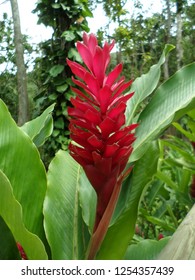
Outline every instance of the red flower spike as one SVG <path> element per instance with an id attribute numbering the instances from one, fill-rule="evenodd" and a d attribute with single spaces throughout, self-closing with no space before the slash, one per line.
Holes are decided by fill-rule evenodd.
<path id="1" fill-rule="evenodd" d="M 77 49 L 86 67 L 84 67 L 73 61 L 66 60 L 73 73 L 79 79 L 73 78 L 74 85 L 78 85 L 80 89 L 72 88 L 77 97 L 70 100 L 74 108 L 68 108 L 68 112 L 70 119 L 70 136 L 73 141 L 69 147 L 70 153 L 75 160 L 82 166 L 97 195 L 97 201 L 96 218 L 94 228 L 94 232 L 91 241 L 89 251 L 89 258 L 94 258 L 101 243 L 105 235 L 120 192 L 122 182 L 126 175 L 123 173 L 132 150 L 132 144 L 135 139 L 134 133 L 132 131 L 136 128 L 137 124 L 130 125 L 125 127 L 125 115 L 126 103 L 133 95 L 133 93 L 123 94 L 126 89 L 131 85 L 132 81 L 126 82 L 124 77 L 118 78 L 122 71 L 122 64 L 118 64 L 110 73 L 106 74 L 107 67 L 110 61 L 110 53 L 114 45 L 114 40 L 110 45 L 106 42 L 102 49 L 98 44 L 97 38 L 93 34 L 89 35 L 84 33 L 82 42 L 77 42 Z"/>
<path id="2" fill-rule="evenodd" d="M 109 74 L 106 78 L 104 83 L 106 84 L 104 85 L 107 85 L 111 87 L 120 74 L 122 70 L 123 67 L 122 64 L 118 64 Z"/>
<path id="3" fill-rule="evenodd" d="M 66 59 L 67 63 L 71 69 L 74 74 L 79 77 L 83 77 L 81 78 L 83 79 L 87 71 L 86 70 L 86 69 L 79 64 L 75 62 L 73 62 L 68 59 L 67 60 Z"/>

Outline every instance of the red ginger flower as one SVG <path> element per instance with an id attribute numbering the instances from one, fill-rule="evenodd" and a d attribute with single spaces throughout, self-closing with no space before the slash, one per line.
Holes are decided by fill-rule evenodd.
<path id="1" fill-rule="evenodd" d="M 16 244 L 19 251 L 20 255 L 23 260 L 28 260 L 27 256 L 23 248 L 19 242 L 16 243 Z"/>
<path id="2" fill-rule="evenodd" d="M 69 149 L 72 156 L 83 168 L 89 180 L 97 193 L 97 203 L 96 220 L 94 230 L 95 231 L 107 207 L 115 187 L 122 184 L 122 174 L 132 151 L 132 147 L 135 137 L 132 131 L 137 125 L 135 124 L 124 127 L 125 123 L 125 115 L 126 103 L 134 93 L 123 95 L 123 92 L 131 85 L 132 81 L 126 82 L 124 77 L 118 78 L 122 70 L 122 64 L 117 65 L 107 76 L 106 70 L 110 60 L 110 53 L 114 45 L 113 41 L 110 45 L 106 42 L 102 48 L 98 45 L 97 38 L 92 34 L 88 36 L 85 32 L 83 38 L 83 43 L 79 42 L 77 44 L 78 51 L 82 58 L 86 68 L 75 62 L 67 60 L 67 62 L 73 72 L 80 80 L 73 78 L 74 83 L 81 88 L 71 88 L 76 94 L 76 98 L 71 98 L 71 102 L 74 107 L 67 110 L 70 117 L 70 137 L 74 142 L 70 144 Z"/>

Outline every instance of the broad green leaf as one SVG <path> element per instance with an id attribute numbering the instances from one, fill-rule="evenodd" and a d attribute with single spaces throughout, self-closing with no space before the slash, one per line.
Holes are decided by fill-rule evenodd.
<path id="1" fill-rule="evenodd" d="M 97 255 L 97 259 L 122 259 L 124 256 L 127 248 L 134 234 L 135 225 L 137 217 L 138 207 L 139 201 L 143 190 L 152 179 L 157 169 L 157 164 L 159 156 L 159 149 L 157 143 L 151 143 L 148 150 L 145 154 L 140 160 L 136 162 L 131 176 L 128 177 L 124 183 L 121 194 L 118 204 L 122 205 L 121 198 L 127 200 L 123 201 L 123 205 L 122 209 L 116 209 L 120 214 L 114 221 L 109 228 L 105 238 L 99 251 Z"/>
<path id="2" fill-rule="evenodd" d="M 17 247 L 16 242 L 9 228 L 6 224 L 1 215 L 0 218 L 0 260 L 21 260 L 21 259 L 18 248 Z"/>
<path id="3" fill-rule="evenodd" d="M 170 239 L 170 237 L 166 237 L 158 241 L 156 240 L 145 240 L 141 241 L 137 244 L 133 244 L 129 246 L 125 255 L 125 259 L 128 260 L 155 260 L 161 251 L 166 245 Z"/>
<path id="4" fill-rule="evenodd" d="M 174 49 L 174 45 L 166 45 L 160 58 L 159 62 L 151 67 L 148 73 L 144 74 L 140 77 L 136 79 L 133 83 L 131 88 L 130 91 L 135 93 L 132 98 L 128 101 L 126 111 L 126 124 L 130 124 L 135 116 L 135 113 L 140 103 L 154 91 L 158 84 L 160 78 L 161 72 L 161 67 L 164 62 L 167 55 L 170 51 Z"/>
<path id="5" fill-rule="evenodd" d="M 43 218 L 42 209 L 47 185 L 45 168 L 41 160 L 37 149 L 30 138 L 18 127 L 12 118 L 2 100 L 0 100 L 0 168 L 9 180 L 13 189 L 13 192 L 16 199 L 22 206 L 23 212 L 23 221 L 27 229 L 44 239 L 45 236 L 43 228 Z"/>
<path id="6" fill-rule="evenodd" d="M 83 223 L 81 209 L 79 203 L 79 187 L 80 189 L 79 180 L 81 171 L 81 167 L 73 159 L 67 152 L 59 151 L 49 166 L 48 175 L 48 187 L 44 204 L 44 218 L 45 216 L 44 224 L 47 238 L 51 248 L 52 255 L 52 259 L 82 259 L 85 257 L 85 253 L 88 241 L 89 234 L 86 230 L 85 224 Z"/>
<path id="7" fill-rule="evenodd" d="M 80 178 L 80 182 L 79 182 L 81 186 L 79 190 L 80 204 L 81 204 L 83 220 L 84 220 L 89 229 L 89 232 L 92 233 L 95 220 L 96 209 L 97 197 L 95 191 L 91 185 L 84 172 L 84 170 L 81 174 Z"/>
<path id="8" fill-rule="evenodd" d="M 41 146 L 45 141 L 51 134 L 53 130 L 53 123 L 52 114 L 55 104 L 53 104 L 47 108 L 40 116 L 24 124 L 21 128 L 28 136 L 32 139 L 36 146 Z"/>
<path id="9" fill-rule="evenodd" d="M 168 80 L 160 86 L 157 90 L 155 94 L 150 102 L 141 114 L 138 121 L 140 125 L 136 130 L 136 140 L 134 143 L 134 149 L 129 161 L 134 161 L 138 159 L 143 155 L 147 148 L 147 144 L 161 133 L 165 129 L 169 126 L 174 119 L 175 115 L 182 110 L 182 114 L 186 113 L 189 109 L 188 107 L 195 99 L 195 81 L 194 77 L 195 71 L 195 63 L 191 63 L 193 64 L 188 65 L 177 72 Z"/>
<path id="10" fill-rule="evenodd" d="M 39 237 L 33 234 L 26 229 L 23 223 L 23 219 L 22 208 L 18 201 L 15 199 L 12 188 L 8 179 L 0 169 L 0 215 L 3 219 L 9 228 L 16 242 L 20 243 L 24 249 L 25 252 L 30 260 L 34 260 L 47 259 L 47 254 L 44 246 L 42 242 Z M 0 251 L 1 247 L 2 240 L 0 240 Z M 9 244 L 3 244 L 3 248 L 5 245 L 9 246 Z"/>

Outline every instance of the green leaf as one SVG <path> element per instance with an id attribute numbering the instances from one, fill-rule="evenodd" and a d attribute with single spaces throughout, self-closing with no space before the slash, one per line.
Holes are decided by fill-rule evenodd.
<path id="1" fill-rule="evenodd" d="M 158 84 L 160 77 L 161 71 L 161 67 L 164 62 L 167 55 L 170 51 L 174 49 L 174 45 L 166 45 L 164 49 L 160 59 L 158 63 L 152 66 L 147 74 L 143 74 L 142 76 L 138 78 L 134 81 L 130 90 L 131 92 L 135 92 L 135 93 L 132 98 L 128 101 L 126 111 L 126 124 L 130 124 L 135 116 L 135 113 L 140 103 L 154 91 Z"/>
<path id="2" fill-rule="evenodd" d="M 2 217 L 0 215 L 0 260 L 21 260 L 20 254 L 13 236 L 9 228 L 6 224 Z"/>
<path id="3" fill-rule="evenodd" d="M 174 232 L 176 228 L 170 225 L 165 221 L 156 217 L 152 216 L 148 216 L 146 215 L 145 217 L 147 221 L 151 222 L 152 224 L 157 225 L 163 228 L 164 230 Z"/>
<path id="4" fill-rule="evenodd" d="M 52 77 L 56 77 L 61 73 L 62 73 L 64 69 L 64 65 L 57 65 L 53 66 L 50 70 L 49 73 Z"/>
<path id="5" fill-rule="evenodd" d="M 13 189 L 13 192 L 16 199 L 22 206 L 23 210 L 23 221 L 27 229 L 43 239 L 45 238 L 43 227 L 43 218 L 42 209 L 47 185 L 45 168 L 40 158 L 38 151 L 36 147 L 26 133 L 25 133 L 17 126 L 9 113 L 7 108 L 4 103 L 0 99 L 0 168 L 5 174 L 9 180 Z"/>
<path id="6" fill-rule="evenodd" d="M 55 93 L 51 93 L 53 94 L 49 94 L 48 99 L 54 101 L 56 101 L 58 95 Z"/>
<path id="7" fill-rule="evenodd" d="M 68 58 L 73 59 L 78 62 L 81 63 L 82 63 L 82 60 L 80 55 L 74 48 L 70 48 L 69 52 L 68 53 Z"/>
<path id="8" fill-rule="evenodd" d="M 158 241 L 154 240 L 145 240 L 141 241 L 137 244 L 133 244 L 129 246 L 125 255 L 125 259 L 128 260 L 155 260 L 161 251 L 166 245 L 170 239 L 170 237 L 165 237 L 167 238 L 162 238 L 162 239 Z"/>
<path id="9" fill-rule="evenodd" d="M 68 84 L 65 83 L 65 84 L 58 86 L 57 86 L 56 90 L 61 93 L 62 93 L 66 91 L 68 87 Z"/>
<path id="10" fill-rule="evenodd" d="M 178 191 L 179 190 L 179 186 L 175 182 L 171 180 L 170 176 L 166 173 L 164 172 L 158 171 L 156 175 L 157 179 L 158 178 L 165 183 L 175 191 Z"/>
<path id="11" fill-rule="evenodd" d="M 149 104 L 141 114 L 138 121 L 140 124 L 136 131 L 136 140 L 134 143 L 134 149 L 129 161 L 134 161 L 141 157 L 147 149 L 147 144 L 156 137 L 164 130 L 169 126 L 174 119 L 175 116 L 181 109 L 183 114 L 188 111 L 188 105 L 192 102 L 195 97 L 195 81 L 194 77 L 195 69 L 195 63 L 191 63 L 193 64 L 188 65 L 177 72 L 168 80 L 159 87 L 156 92 Z"/>
<path id="12" fill-rule="evenodd" d="M 82 12 L 83 16 L 86 17 L 91 17 L 92 19 L 93 15 L 93 14 L 87 6 L 86 5 Z"/>
<path id="13" fill-rule="evenodd" d="M 33 260 L 47 259 L 47 255 L 43 244 L 41 240 L 34 234 L 33 234 L 26 229 L 23 223 L 23 219 L 22 208 L 18 201 L 15 198 L 13 193 L 12 188 L 8 179 L 0 169 L 0 214 L 7 225 L 11 231 L 15 241 L 20 243 L 28 257 L 28 259 Z M 5 244 L 1 244 L 3 240 L 0 240 L 0 252 L 1 250 L 1 246 L 5 247 Z M 8 246 L 10 244 L 6 244 Z"/>
<path id="14" fill-rule="evenodd" d="M 40 116 L 24 124 L 21 128 L 28 136 L 32 139 L 36 146 L 41 146 L 51 134 L 53 130 L 53 123 L 52 114 L 55 104 L 53 104 L 47 108 Z"/>
<path id="15" fill-rule="evenodd" d="M 59 129 L 64 129 L 64 124 L 65 126 L 64 121 L 62 117 L 59 117 L 55 122 L 55 127 Z"/>
<path id="16" fill-rule="evenodd" d="M 180 193 L 181 192 L 185 194 L 188 194 L 188 190 L 191 180 L 191 172 L 189 170 L 185 169 L 183 169 L 182 176 L 179 186 Z"/>
<path id="17" fill-rule="evenodd" d="M 148 192 L 147 197 L 148 195 L 148 207 L 149 209 L 152 205 L 159 192 L 162 188 L 163 183 L 160 181 L 159 180 L 155 181 L 152 185 L 152 186 Z"/>
<path id="18" fill-rule="evenodd" d="M 57 3 L 53 3 L 55 4 L 52 4 L 52 8 L 57 9 L 58 9 L 62 6 L 61 5 Z"/>
<path id="19" fill-rule="evenodd" d="M 122 209 L 117 208 L 118 213 L 121 213 L 115 219 L 113 224 L 109 228 L 105 238 L 99 251 L 97 255 L 97 259 L 122 259 L 124 256 L 127 248 L 134 234 L 135 225 L 137 217 L 139 201 L 143 190 L 152 179 L 157 169 L 157 164 L 159 156 L 159 149 L 157 143 L 150 143 L 149 149 L 141 159 L 135 163 L 132 175 L 127 178 L 123 185 L 122 191 L 117 204 L 122 205 Z"/>
<path id="20" fill-rule="evenodd" d="M 189 150 L 187 151 L 183 149 L 185 148 L 181 146 L 180 148 L 177 144 L 173 143 L 175 142 L 172 143 L 168 141 L 164 140 L 163 141 L 162 140 L 163 144 L 174 150 L 178 152 L 178 157 L 181 158 L 185 159 L 186 161 L 191 163 L 195 163 L 195 157 L 191 154 Z"/>
<path id="21" fill-rule="evenodd" d="M 80 204 L 81 204 L 83 220 L 84 220 L 89 229 L 89 232 L 92 233 L 95 220 L 96 209 L 97 197 L 95 191 L 91 185 L 83 170 L 82 174 L 81 172 L 80 180 L 80 184 L 81 186 L 79 190 Z"/>
<path id="22" fill-rule="evenodd" d="M 193 134 L 188 131 L 184 129 L 183 128 L 179 123 L 174 122 L 173 125 L 174 127 L 184 135 L 191 141 L 195 141 L 195 134 Z M 194 125 L 195 127 L 195 124 Z"/>
<path id="23" fill-rule="evenodd" d="M 192 163 L 188 162 L 183 158 L 173 159 L 173 158 L 171 159 L 167 159 L 166 162 L 167 163 L 174 166 L 174 165 L 182 168 L 185 168 L 192 171 L 192 173 L 195 169 L 195 163 Z"/>
<path id="24" fill-rule="evenodd" d="M 50 245 L 52 254 L 52 259 L 83 259 L 86 251 L 89 235 L 83 222 L 82 218 L 81 209 L 79 205 L 79 179 L 81 171 L 81 167 L 73 159 L 67 152 L 59 151 L 49 166 L 48 175 L 48 187 L 44 204 L 44 214 L 45 220 L 44 220 L 47 239 Z"/>

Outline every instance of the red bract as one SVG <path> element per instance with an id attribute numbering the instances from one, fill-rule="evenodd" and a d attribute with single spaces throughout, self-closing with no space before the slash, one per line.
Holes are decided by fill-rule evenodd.
<path id="1" fill-rule="evenodd" d="M 16 244 L 19 251 L 20 255 L 23 260 L 28 260 L 27 256 L 23 248 L 19 242 L 16 243 Z"/>
<path id="2" fill-rule="evenodd" d="M 68 113 L 70 117 L 70 136 L 73 141 L 69 147 L 71 156 L 83 167 L 89 180 L 96 191 L 98 200 L 97 205 L 96 220 L 94 230 L 95 231 L 104 213 L 112 195 L 114 188 L 121 184 L 124 169 L 132 151 L 132 144 L 135 140 L 135 136 L 132 132 L 137 125 L 135 124 L 125 127 L 125 111 L 127 101 L 132 97 L 133 93 L 123 95 L 124 91 L 131 85 L 132 81 L 126 82 L 124 77 L 118 78 L 122 70 L 122 64 L 117 65 L 109 74 L 105 74 L 110 60 L 110 53 L 114 45 L 113 41 L 110 45 L 106 42 L 102 48 L 98 45 L 97 38 L 92 34 L 88 36 L 85 32 L 83 38 L 83 43 L 79 42 L 77 44 L 78 51 L 86 67 L 84 67 L 77 63 L 69 60 L 67 62 L 75 76 L 80 79 L 73 78 L 73 82 L 81 89 L 71 88 L 76 94 L 76 98 L 71 98 L 72 108 L 68 108 Z"/>
<path id="3" fill-rule="evenodd" d="M 158 240 L 160 240 L 164 238 L 164 236 L 161 232 L 158 236 Z"/>

